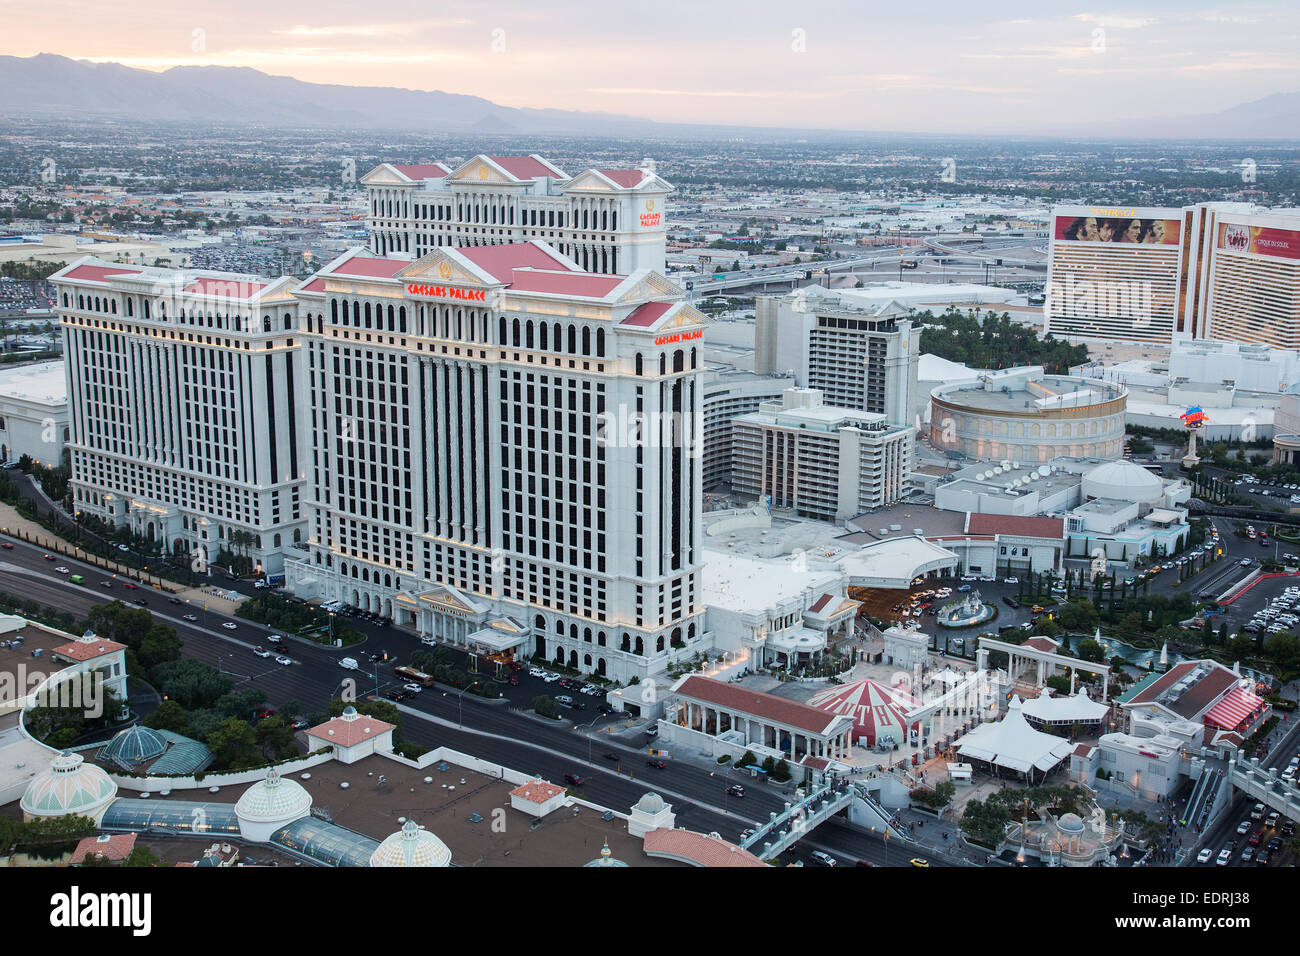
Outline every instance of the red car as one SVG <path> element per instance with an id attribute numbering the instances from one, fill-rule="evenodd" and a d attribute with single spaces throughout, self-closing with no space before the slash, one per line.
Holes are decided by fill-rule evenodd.
<path id="1" fill-rule="evenodd" d="M 0 543 L 0 548 L 3 548 L 5 550 L 14 550 L 14 545 L 5 541 L 4 543 Z"/>
<path id="2" fill-rule="evenodd" d="M 651 758 L 652 759 L 647 760 L 647 765 L 657 769 L 666 769 L 667 763 L 663 760 Z"/>
<path id="3" fill-rule="evenodd" d="M 520 682 L 518 678 L 514 676 L 510 676 L 508 680 L 509 685 L 514 686 L 518 686 Z"/>
<path id="4" fill-rule="evenodd" d="M 130 589 L 138 589 L 138 585 L 127 581 L 124 585 L 125 588 Z"/>
<path id="5" fill-rule="evenodd" d="M 508 662 L 508 667 L 512 670 L 517 671 L 521 671 L 523 668 L 523 664 L 518 661 L 512 660 Z"/>
<path id="6" fill-rule="evenodd" d="M 1262 827 L 1253 831 L 1248 841 L 1248 844 L 1253 847 L 1257 846 L 1261 843 L 1263 834 Z"/>

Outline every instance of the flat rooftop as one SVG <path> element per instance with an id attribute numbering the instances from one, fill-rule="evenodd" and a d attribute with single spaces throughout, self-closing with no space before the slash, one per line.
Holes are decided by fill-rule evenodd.
<path id="1" fill-rule="evenodd" d="M 67 385 L 63 360 L 0 368 L 0 398 L 50 405 L 67 405 Z"/>
<path id="2" fill-rule="evenodd" d="M 904 536 L 915 537 L 915 529 L 921 529 L 923 537 L 931 537 L 962 534 L 965 526 L 965 514 L 961 512 L 947 511 L 927 505 L 901 503 L 851 519 L 850 524 L 861 532 L 848 537 L 846 541 L 860 544 Z M 893 524 L 901 525 L 899 530 L 881 534 L 881 529 L 890 529 Z"/>
<path id="3" fill-rule="evenodd" d="M 940 386 L 934 390 L 939 400 L 990 412 L 1012 412 L 1036 414 L 1062 409 L 1086 407 L 1114 400 L 1120 396 L 1122 389 L 1115 385 L 1068 376 L 1046 375 L 1027 383 L 1021 376 L 1007 376 L 1004 380 L 995 378 L 996 389 L 988 390 L 983 381 Z"/>

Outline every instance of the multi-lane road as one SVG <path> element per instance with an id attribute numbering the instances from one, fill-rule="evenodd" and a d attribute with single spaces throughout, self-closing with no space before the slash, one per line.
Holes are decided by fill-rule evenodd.
<path id="1" fill-rule="evenodd" d="M 446 746 L 558 782 L 568 772 L 589 778 L 581 789 L 587 800 L 621 810 L 629 807 L 651 788 L 674 805 L 680 825 L 736 840 L 743 828 L 755 825 L 783 807 L 782 794 L 747 779 L 745 798 L 728 797 L 725 789 L 742 778 L 715 773 L 689 760 L 669 760 L 665 770 L 647 766 L 647 738 L 635 728 L 624 733 L 589 733 L 585 724 L 602 722 L 593 707 L 575 715 L 577 726 L 546 721 L 524 713 L 519 703 L 552 688 L 521 672 L 519 688 L 506 687 L 516 699 L 496 703 L 446 688 L 430 688 L 401 703 L 404 736 L 424 746 Z M 370 651 L 387 650 L 400 663 L 421 646 L 415 635 L 393 628 L 377 629 L 355 624 L 368 637 L 365 644 L 339 651 L 291 636 L 288 640 L 290 666 L 253 655 L 252 648 L 266 641 L 267 629 L 251 622 L 168 602 L 168 594 L 143 586 L 126 591 L 123 580 L 58 554 L 58 561 L 46 561 L 41 550 L 16 541 L 14 549 L 0 552 L 0 589 L 81 615 L 113 597 L 128 602 L 143 596 L 152 615 L 175 626 L 184 642 L 184 654 L 218 667 L 235 681 L 235 689 L 252 686 L 265 692 L 272 707 L 296 699 L 307 711 L 323 711 L 349 678 L 356 680 L 358 696 L 402 683 L 392 672 L 393 662 L 356 673 L 339 667 L 339 657 L 350 655 L 363 661 Z M 909 857 L 923 854 L 934 866 L 957 865 L 940 854 L 909 852 L 907 842 L 896 840 L 888 852 L 881 840 L 838 819 L 823 824 L 785 857 L 792 862 L 819 848 L 846 863 L 859 860 L 905 866 Z M 79 586 L 54 570 L 61 565 L 86 579 Z M 183 619 L 189 612 L 200 616 L 194 623 Z M 237 624 L 233 631 L 220 626 L 228 621 Z"/>

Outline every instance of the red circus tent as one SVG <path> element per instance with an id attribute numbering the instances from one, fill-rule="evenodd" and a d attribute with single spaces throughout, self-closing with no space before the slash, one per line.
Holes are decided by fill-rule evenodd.
<path id="1" fill-rule="evenodd" d="M 865 738 L 868 745 L 874 746 L 881 735 L 890 736 L 900 745 L 906 744 L 908 739 L 908 725 L 906 714 L 918 706 L 918 702 L 904 689 L 889 687 L 868 678 L 848 684 L 832 687 L 818 693 L 809 700 L 810 705 L 834 714 L 851 716 L 854 720 L 853 737 L 855 741 Z"/>

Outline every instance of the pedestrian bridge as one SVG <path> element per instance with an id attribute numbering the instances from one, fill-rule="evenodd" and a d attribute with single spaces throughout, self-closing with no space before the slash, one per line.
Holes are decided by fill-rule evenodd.
<path id="1" fill-rule="evenodd" d="M 1300 817 L 1300 789 L 1281 778 L 1277 770 L 1263 767 L 1257 757 L 1241 760 L 1235 759 L 1230 761 L 1228 767 L 1228 779 L 1233 787 L 1273 810 L 1279 811 L 1282 816 L 1294 820 Z"/>
<path id="2" fill-rule="evenodd" d="M 838 781 L 824 786 L 793 803 L 787 802 L 783 811 L 771 813 L 769 821 L 740 843 L 741 847 L 765 860 L 777 857 L 800 839 L 819 825 L 846 808 L 853 808 L 851 815 L 856 821 L 857 811 L 866 810 L 873 819 L 878 818 L 882 833 L 887 829 L 895 836 L 901 835 L 889 826 L 890 814 L 877 804 L 862 786 L 844 781 Z"/>

